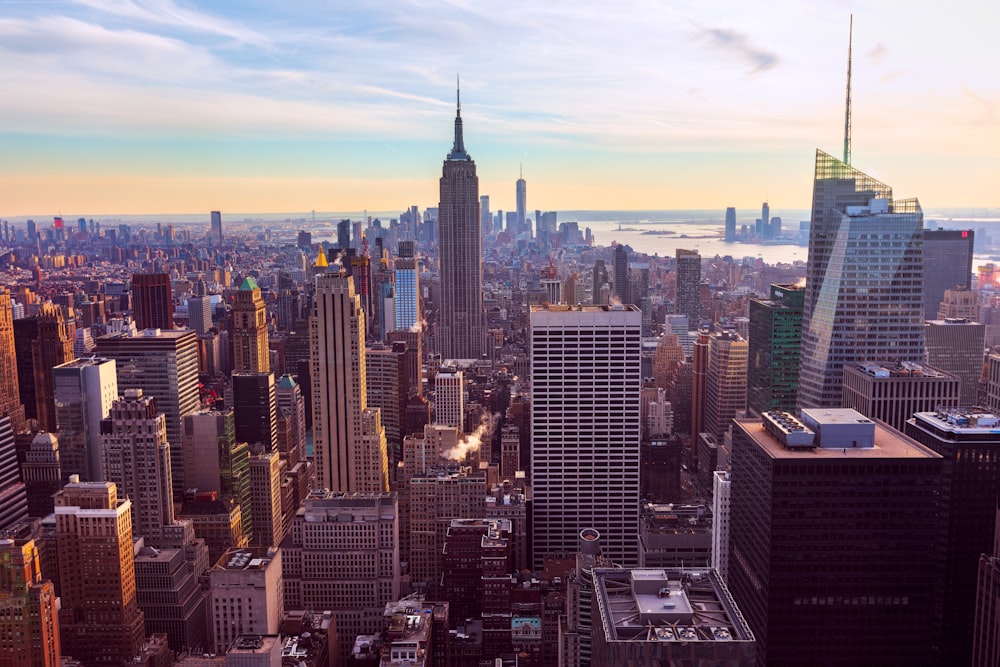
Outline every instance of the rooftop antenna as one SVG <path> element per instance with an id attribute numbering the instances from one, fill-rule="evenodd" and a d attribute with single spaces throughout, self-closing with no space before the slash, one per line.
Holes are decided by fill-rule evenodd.
<path id="1" fill-rule="evenodd" d="M 847 73 L 846 96 L 845 124 L 844 139 L 844 154 L 843 161 L 846 165 L 850 165 L 851 159 L 851 151 L 850 147 L 851 141 L 851 74 L 853 27 L 853 13 L 850 19 L 849 42 Z"/>
<path id="2" fill-rule="evenodd" d="M 456 75 L 456 89 L 457 111 L 457 115 L 460 116 L 460 111 L 461 107 L 460 100 L 460 80 L 458 72 Z"/>

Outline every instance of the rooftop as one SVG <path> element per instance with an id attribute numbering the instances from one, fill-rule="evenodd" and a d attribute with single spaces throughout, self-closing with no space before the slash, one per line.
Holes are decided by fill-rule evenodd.
<path id="1" fill-rule="evenodd" d="M 915 459 L 939 458 L 937 454 L 908 437 L 880 423 L 874 423 L 874 444 L 869 447 L 836 447 L 834 443 L 824 443 L 824 447 L 802 448 L 787 448 L 780 439 L 768 431 L 760 419 L 746 418 L 739 418 L 734 420 L 737 426 L 749 437 L 753 440 L 773 459 L 823 458 L 880 459 L 902 458 Z"/>
<path id="2" fill-rule="evenodd" d="M 914 419 L 930 424 L 933 428 L 955 433 L 974 434 L 1000 434 L 1000 414 L 987 408 L 975 406 L 977 407 L 944 407 L 932 412 L 922 412 L 914 414 Z"/>
<path id="3" fill-rule="evenodd" d="M 877 378 L 939 378 L 952 377 L 932 367 L 915 362 L 907 362 L 874 363 L 858 364 L 851 367 L 864 374 Z"/>

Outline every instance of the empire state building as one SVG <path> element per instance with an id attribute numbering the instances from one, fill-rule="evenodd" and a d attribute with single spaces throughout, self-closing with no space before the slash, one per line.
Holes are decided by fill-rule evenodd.
<path id="1" fill-rule="evenodd" d="M 440 183 L 439 220 L 439 241 L 441 284 L 441 304 L 439 321 L 435 334 L 438 350 L 445 359 L 478 359 L 484 353 L 486 328 L 482 292 L 482 244 L 480 222 L 479 186 L 475 163 L 465 149 L 459 98 L 454 126 L 454 141 L 452 149 L 443 163 L 443 172 Z"/>

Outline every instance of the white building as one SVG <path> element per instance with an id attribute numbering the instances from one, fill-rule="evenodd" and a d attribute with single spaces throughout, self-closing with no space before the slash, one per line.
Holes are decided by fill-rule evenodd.
<path id="1" fill-rule="evenodd" d="M 447 370 L 443 369 L 435 377 L 435 383 L 434 424 L 457 428 L 460 432 L 464 432 L 464 375 L 463 371 L 450 368 Z"/>
<path id="2" fill-rule="evenodd" d="M 83 481 L 101 481 L 101 421 L 109 415 L 113 402 L 118 398 L 118 386 L 115 361 L 110 359 L 89 358 L 70 361 L 53 368 L 54 395 L 62 471 L 63 477 L 77 473 Z"/>
<path id="3" fill-rule="evenodd" d="M 634 306 L 550 306 L 533 306 L 530 317 L 532 483 L 533 487 L 533 551 L 536 568 L 547 553 L 576 551 L 581 529 L 590 527 L 600 532 L 605 555 L 624 567 L 638 565 L 639 475 L 641 428 L 641 312 Z"/>
<path id="4" fill-rule="evenodd" d="M 722 470 L 718 470 L 713 473 L 713 514 L 712 537 L 712 567 L 717 570 L 724 582 L 728 579 L 729 544 L 730 506 L 730 472 Z"/>
<path id="5" fill-rule="evenodd" d="M 215 641 L 215 654 L 225 654 L 237 636 L 245 634 L 272 635 L 277 634 L 284 609 L 282 579 L 282 554 L 280 549 L 234 549 L 227 551 L 209 573 L 211 596 L 211 610 Z"/>

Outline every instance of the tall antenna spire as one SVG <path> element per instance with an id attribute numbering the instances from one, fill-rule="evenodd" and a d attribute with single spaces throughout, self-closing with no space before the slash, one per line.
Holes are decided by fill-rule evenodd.
<path id="1" fill-rule="evenodd" d="M 847 71 L 846 100 L 844 142 L 844 153 L 843 162 L 850 166 L 851 158 L 851 86 L 853 23 L 853 13 L 850 19 L 849 44 Z"/>
<path id="2" fill-rule="evenodd" d="M 465 150 L 463 134 L 463 122 L 460 113 L 461 109 L 460 96 L 460 82 L 457 74 L 456 77 L 456 117 L 454 123 L 454 138 L 453 147 L 447 159 L 452 160 L 472 160 Z"/>
<path id="3" fill-rule="evenodd" d="M 461 105 L 460 100 L 460 81 L 459 76 L 460 75 L 456 74 L 456 89 L 457 111 L 457 116 L 460 116 Z"/>

